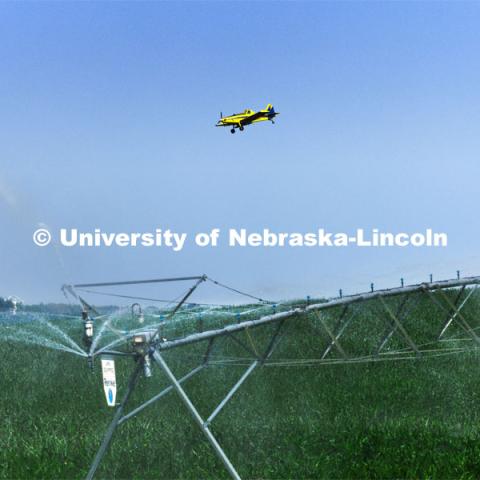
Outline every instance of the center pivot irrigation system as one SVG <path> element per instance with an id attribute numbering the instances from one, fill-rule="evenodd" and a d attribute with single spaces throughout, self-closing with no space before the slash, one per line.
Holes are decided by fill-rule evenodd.
<path id="1" fill-rule="evenodd" d="M 161 279 L 66 285 L 62 287 L 64 293 L 73 297 L 81 304 L 84 329 L 84 343 L 87 348 L 89 365 L 93 365 L 97 356 L 101 358 L 107 403 L 117 408 L 87 475 L 87 479 L 93 478 L 117 428 L 173 390 L 175 390 L 233 479 L 241 478 L 210 429 L 212 422 L 255 369 L 265 366 L 312 366 L 398 360 L 415 360 L 435 356 L 450 355 L 473 350 L 480 346 L 479 325 L 475 326 L 466 309 L 467 303 L 473 306 L 475 318 L 480 299 L 476 294 L 480 281 L 480 276 L 405 286 L 384 290 L 379 290 L 366 293 L 320 301 L 305 300 L 292 302 L 275 303 L 250 295 L 201 275 L 197 276 Z M 102 322 L 103 316 L 80 295 L 86 293 L 95 293 L 140 301 L 164 301 L 155 299 L 102 291 L 103 287 L 152 284 L 168 282 L 189 283 L 189 288 L 160 315 L 148 314 L 137 302 L 130 305 L 131 316 L 136 319 L 136 328 L 121 331 L 115 327 L 111 317 Z M 241 361 L 224 359 L 224 364 L 247 365 L 246 370 L 208 417 L 204 419 L 182 386 L 187 380 L 206 368 L 220 363 L 212 352 L 222 338 L 232 341 L 248 354 Z M 325 341 L 317 358 L 277 359 L 272 355 L 288 331 L 293 336 L 292 326 L 305 319 L 310 319 L 314 334 L 318 334 L 319 343 Z M 245 305 L 234 314 L 214 306 L 189 303 L 189 299 L 200 284 L 209 282 L 255 300 L 256 305 Z M 163 356 L 166 351 L 186 347 L 204 342 L 205 348 L 200 364 L 179 379 L 173 372 Z M 141 375 L 149 378 L 155 365 L 164 373 L 170 385 L 148 400 L 126 413 L 126 407 Z M 115 403 L 116 380 L 113 360 L 117 356 L 132 356 L 135 365 L 120 403 Z M 421 331 L 417 309 L 419 302 L 428 303 L 428 323 L 434 328 Z M 251 330 L 270 325 L 266 339 L 262 348 L 252 338 Z M 115 335 L 114 340 L 101 347 L 98 340 L 107 329 Z M 368 318 L 376 317 L 377 324 L 368 324 L 364 309 L 368 310 Z M 222 325 L 209 320 L 217 315 L 222 317 Z M 355 341 L 348 341 L 348 333 L 356 332 Z M 155 317 L 155 322 L 148 324 L 148 315 Z M 177 317 L 188 318 L 178 324 Z M 373 342 L 362 341 L 367 338 L 376 338 Z M 455 333 L 454 338 L 448 336 L 446 332 Z"/>

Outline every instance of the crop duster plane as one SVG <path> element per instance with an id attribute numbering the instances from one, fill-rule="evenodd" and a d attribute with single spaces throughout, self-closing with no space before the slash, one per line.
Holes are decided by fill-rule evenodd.
<path id="1" fill-rule="evenodd" d="M 237 127 L 240 131 L 244 131 L 244 126 L 259 122 L 268 121 L 274 122 L 274 117 L 280 113 L 276 112 L 271 104 L 268 104 L 265 109 L 255 112 L 253 110 L 247 109 L 242 113 L 238 113 L 223 117 L 223 113 L 220 113 L 220 118 L 216 125 L 218 127 L 223 127 L 228 126 L 232 127 L 231 130 L 232 135 Z"/>

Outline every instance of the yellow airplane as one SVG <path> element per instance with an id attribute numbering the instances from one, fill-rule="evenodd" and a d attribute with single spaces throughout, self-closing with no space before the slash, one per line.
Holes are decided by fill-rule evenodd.
<path id="1" fill-rule="evenodd" d="M 220 119 L 215 126 L 220 127 L 231 126 L 231 133 L 234 134 L 237 127 L 240 131 L 244 131 L 244 126 L 268 120 L 274 123 L 274 117 L 280 113 L 274 111 L 273 105 L 268 104 L 266 108 L 257 112 L 247 109 L 242 113 L 232 114 L 232 115 L 223 117 L 223 113 L 220 113 Z"/>

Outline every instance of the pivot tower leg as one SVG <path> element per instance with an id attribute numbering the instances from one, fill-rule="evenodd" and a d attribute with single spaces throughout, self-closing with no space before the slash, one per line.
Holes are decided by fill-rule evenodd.
<path id="1" fill-rule="evenodd" d="M 163 358 L 157 350 L 153 354 L 153 358 L 164 372 L 184 403 L 198 425 L 205 435 L 207 439 L 214 449 L 218 457 L 219 457 L 234 480 L 241 480 L 239 475 L 226 455 L 220 446 L 210 430 L 189 398 L 179 382 L 177 380 Z"/>

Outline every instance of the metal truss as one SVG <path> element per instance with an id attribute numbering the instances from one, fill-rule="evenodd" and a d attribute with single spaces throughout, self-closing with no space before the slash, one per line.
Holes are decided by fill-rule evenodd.
<path id="1" fill-rule="evenodd" d="M 125 414 L 125 409 L 142 371 L 144 357 L 138 357 L 123 397 L 106 432 L 86 478 L 92 480 L 118 427 L 161 399 L 170 392 L 175 391 L 233 479 L 240 479 L 239 474 L 211 431 L 211 424 L 258 366 L 293 365 L 293 360 L 283 361 L 271 360 L 271 356 L 291 325 L 306 315 L 312 314 L 327 337 L 327 342 L 319 358 L 311 360 L 298 360 L 297 365 L 342 364 L 387 360 L 419 359 L 437 351 L 429 346 L 446 340 L 446 334 L 455 324 L 474 345 L 480 344 L 480 338 L 464 312 L 464 308 L 480 284 L 480 276 L 446 281 L 426 283 L 387 290 L 376 291 L 293 308 L 256 319 L 227 325 L 222 328 L 203 331 L 166 341 L 154 339 L 149 346 L 149 356 L 166 377 L 170 385 L 148 400 Z M 183 387 L 188 380 L 211 365 L 211 353 L 219 337 L 225 337 L 233 341 L 249 354 L 245 371 L 207 418 L 202 417 Z M 381 324 L 385 324 L 383 332 L 379 333 L 379 341 L 372 350 L 362 355 L 349 353 L 342 340 L 346 332 L 355 324 L 360 305 L 373 303 L 377 307 L 376 314 Z M 415 307 L 419 299 L 430 299 L 432 307 L 443 316 L 437 336 L 428 343 L 420 343 L 416 338 L 414 324 L 408 324 L 415 315 Z M 165 351 L 206 341 L 206 348 L 202 363 L 180 378 L 176 377 L 164 357 Z M 253 329 L 270 324 L 276 324 L 264 351 L 259 351 L 250 334 Z M 181 301 L 183 303 L 205 277 L 188 277 L 197 282 Z M 394 337 L 405 346 L 400 348 L 390 347 Z M 464 351 L 457 347 L 442 349 L 443 353 Z M 244 332 L 247 342 L 237 337 L 238 332 Z M 447 292 L 454 291 L 453 300 Z M 334 349 L 339 356 L 331 356 Z"/>
<path id="2" fill-rule="evenodd" d="M 135 408 L 128 413 L 124 414 L 125 408 L 137 384 L 138 379 L 143 368 L 143 357 L 139 358 L 128 382 L 126 391 L 105 434 L 100 447 L 92 463 L 86 478 L 90 480 L 94 478 L 96 472 L 113 438 L 114 433 L 120 425 L 134 417 L 146 408 L 159 400 L 171 391 L 175 390 L 212 447 L 218 457 L 222 462 L 233 479 L 240 480 L 240 476 L 223 450 L 210 429 L 210 425 L 256 368 L 265 364 L 279 342 L 279 335 L 286 320 L 282 320 L 278 324 L 271 337 L 267 347 L 262 354 L 256 353 L 255 358 L 241 376 L 207 418 L 203 419 L 194 404 L 181 385 L 208 366 L 215 338 L 209 340 L 202 364 L 198 366 L 182 377 L 177 379 L 161 353 L 153 347 L 150 353 L 153 359 L 163 372 L 171 384 L 165 388 L 161 392 Z M 252 349 L 242 342 L 241 346 L 250 353 Z M 239 341 L 235 336 L 231 338 Z"/>

